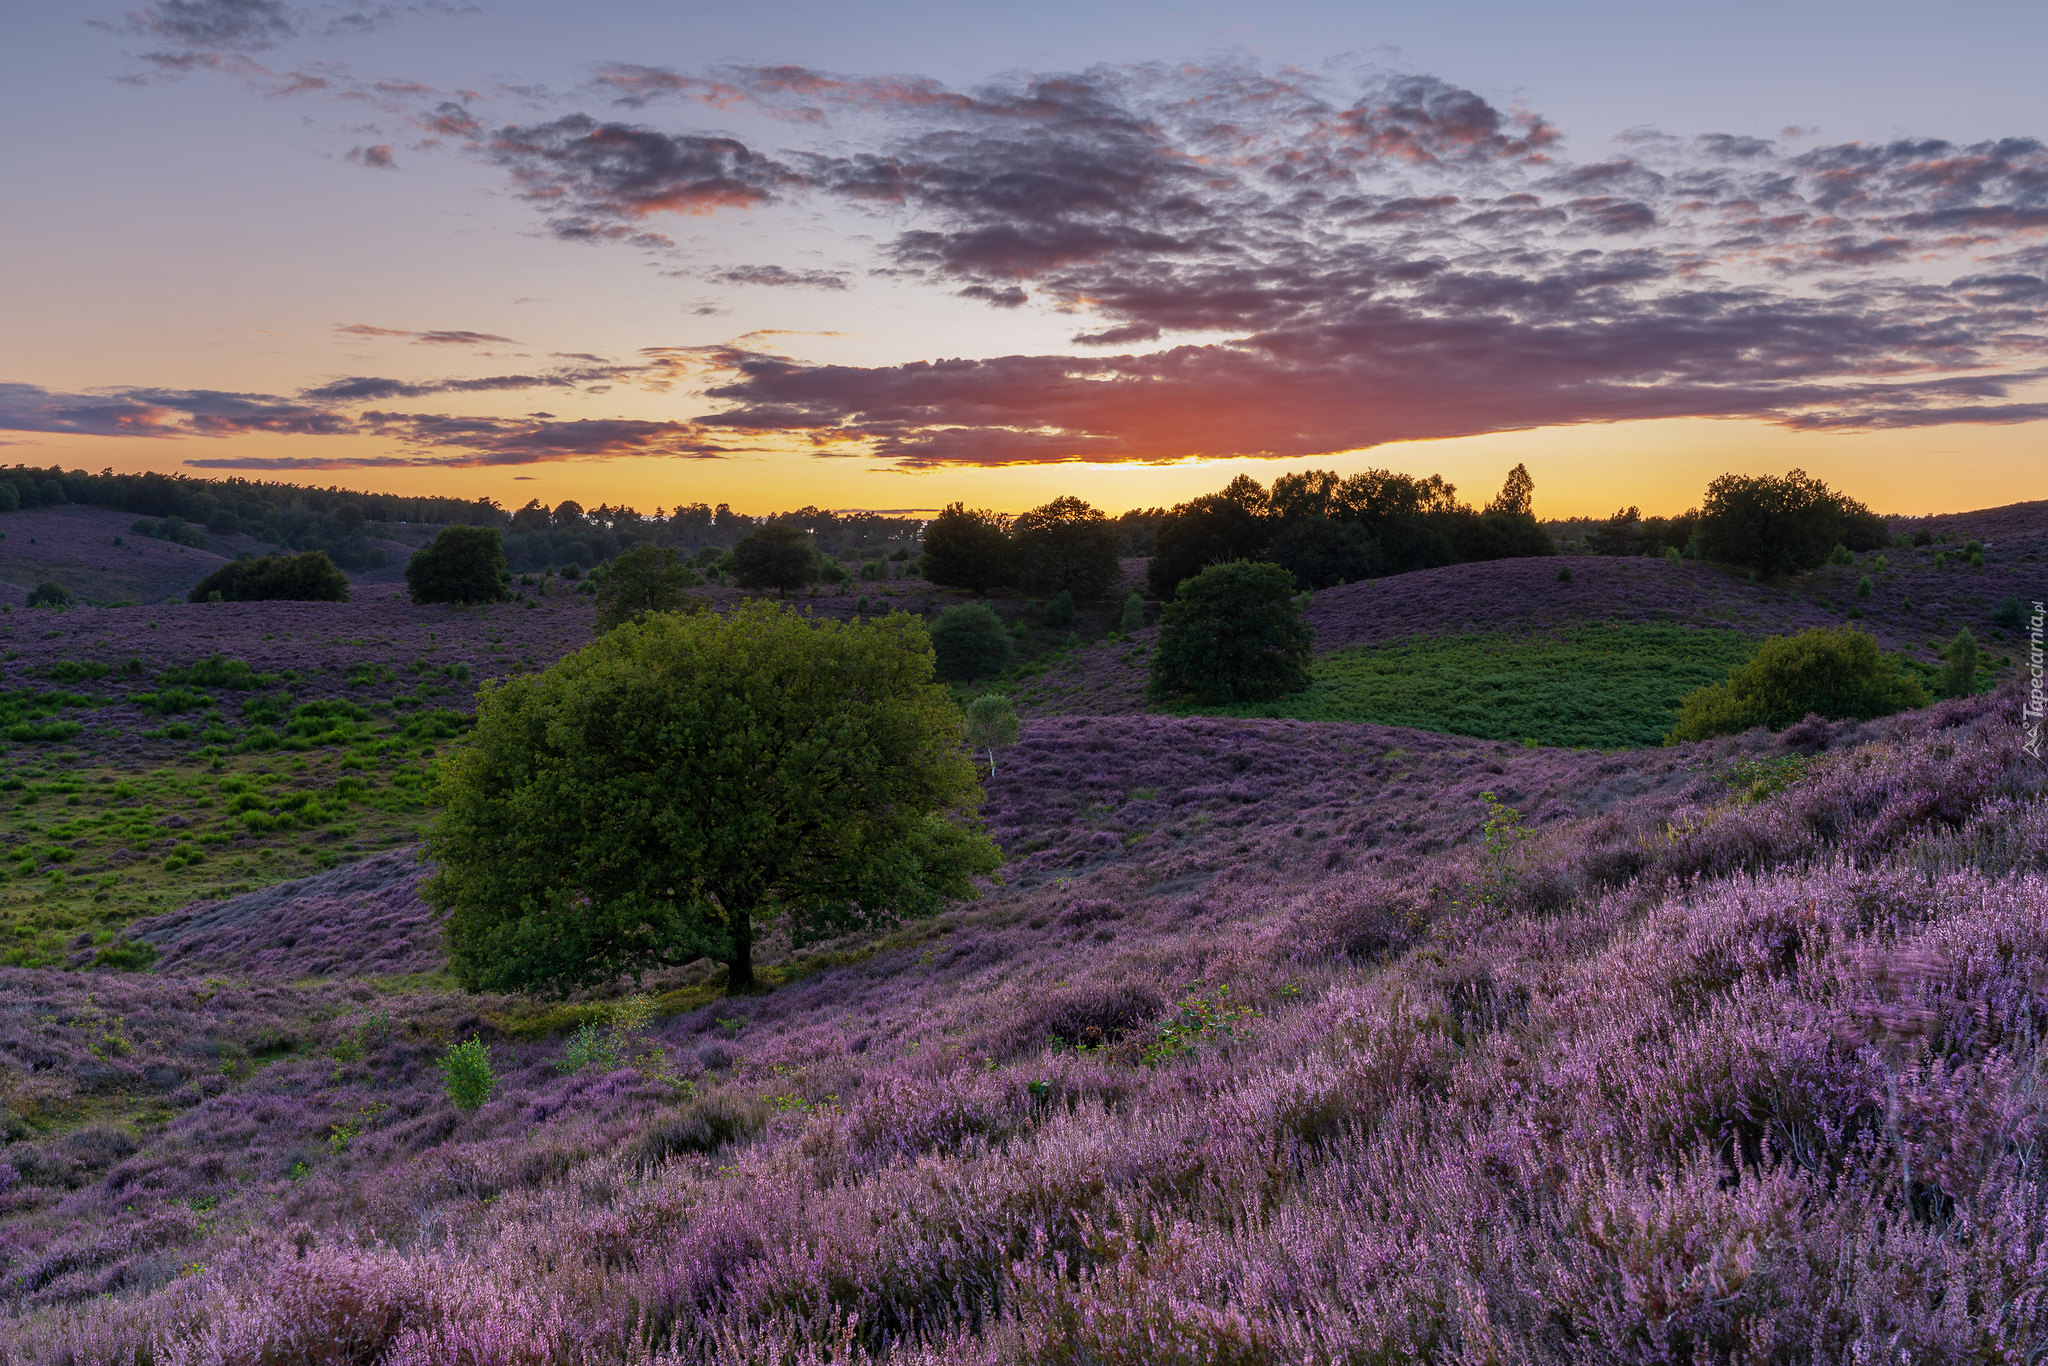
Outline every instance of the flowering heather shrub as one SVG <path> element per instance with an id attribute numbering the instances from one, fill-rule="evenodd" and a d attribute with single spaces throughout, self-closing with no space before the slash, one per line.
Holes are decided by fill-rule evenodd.
<path id="1" fill-rule="evenodd" d="M 2034 1161 L 2048 1126 L 2035 1078 L 2048 928 L 2048 781 L 2021 746 L 2012 686 L 1905 714 L 1619 754 L 1542 750 L 1378 726 L 1151 716 L 1028 718 L 983 807 L 1010 860 L 985 898 L 894 934 L 829 945 L 759 996 L 680 996 L 643 1036 L 691 1076 L 559 1066 L 567 1040 L 524 1038 L 533 1008 L 500 998 L 385 993 L 362 981 L 300 985 L 287 904 L 177 924 L 217 962 L 277 952 L 275 976 L 211 983 L 183 967 L 140 977 L 1 971 L 0 1360 L 98 1362 L 1230 1362 L 2023 1361 L 2048 1335 L 2048 1206 Z M 491 1047 L 498 1093 L 463 1120 L 443 1093 L 436 1058 L 472 1036 Z M 1487 842 L 1488 792 L 1519 811 L 1518 837 Z M 336 908 L 328 952 L 346 959 L 350 921 Z M 370 899 L 331 883 L 300 895 Z"/>

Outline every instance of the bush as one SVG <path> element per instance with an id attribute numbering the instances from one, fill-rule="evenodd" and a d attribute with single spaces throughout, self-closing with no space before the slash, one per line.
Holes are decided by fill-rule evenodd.
<path id="1" fill-rule="evenodd" d="M 298 555 L 275 555 L 230 562 L 203 579 L 188 593 L 188 602 L 222 601 L 235 602 L 284 600 L 305 601 L 348 601 L 351 592 L 348 579 L 325 552 L 314 551 Z"/>
<path id="2" fill-rule="evenodd" d="M 701 582 L 695 571 L 684 564 L 676 551 L 668 547 L 645 544 L 629 549 L 604 567 L 597 591 L 596 629 L 601 633 L 654 612 L 693 612 L 703 610 L 703 600 L 685 591 Z"/>
<path id="3" fill-rule="evenodd" d="M 1998 603 L 1991 615 L 1992 624 L 2015 633 L 2024 630 L 2029 625 L 2029 616 L 2023 603 L 2017 595 L 2009 595 Z"/>
<path id="4" fill-rule="evenodd" d="M 1767 576 L 1814 569 L 1828 559 L 1833 549 L 1851 540 L 1868 549 L 1882 544 L 1881 524 L 1866 508 L 1796 469 L 1782 477 L 1723 475 L 1709 485 L 1696 529 L 1701 552 L 1706 559 L 1745 567 Z M 1874 519 L 1880 529 L 1874 545 L 1863 532 Z"/>
<path id="5" fill-rule="evenodd" d="M 1144 602 L 1140 593 L 1134 589 L 1124 600 L 1119 621 L 1119 629 L 1127 633 L 1134 632 L 1144 628 L 1146 624 Z"/>
<path id="6" fill-rule="evenodd" d="M 1939 681 L 1941 695 L 1949 698 L 1975 695 L 1977 690 L 1976 679 L 1980 656 L 1979 646 L 1970 630 L 1963 628 L 1943 651 L 1944 664 Z"/>
<path id="7" fill-rule="evenodd" d="M 1759 724 L 1778 731 L 1812 713 L 1830 719 L 1868 719 L 1927 704 L 1931 700 L 1923 684 L 1903 671 L 1897 657 L 1883 654 L 1872 637 L 1852 627 L 1811 629 L 1798 635 L 1766 640 L 1749 662 L 1732 670 L 1725 682 L 1702 687 L 1685 698 L 1668 743 L 1739 733 Z"/>
<path id="8" fill-rule="evenodd" d="M 1867 575 L 1860 578 L 1855 589 L 1855 594 L 1857 598 L 1866 600 L 1873 596 L 1874 588 L 1873 581 Z"/>
<path id="9" fill-rule="evenodd" d="M 1083 500 L 1068 495 L 1019 515 L 1011 529 L 1016 555 L 1018 583 L 1027 593 L 1053 595 L 1068 592 L 1073 600 L 1092 601 L 1102 597 L 1119 575 L 1122 534 L 1117 525 Z"/>
<path id="10" fill-rule="evenodd" d="M 939 912 L 952 899 L 974 896 L 973 876 L 996 868 L 1001 858 L 972 820 L 981 799 L 958 710 L 947 691 L 932 683 L 932 653 L 921 622 L 899 613 L 875 622 L 815 621 L 777 604 L 752 602 L 731 615 L 655 615 L 618 628 L 542 673 L 487 686 L 478 694 L 475 729 L 443 759 L 439 792 L 443 805 L 426 838 L 438 870 L 423 889 L 443 926 L 452 974 L 467 990 L 573 989 L 707 956 L 729 964 L 731 990 L 750 987 L 756 921 L 780 920 L 797 948 L 851 930 Z"/>
<path id="11" fill-rule="evenodd" d="M 62 610 L 72 604 L 73 596 L 69 590 L 54 581 L 42 581 L 29 593 L 26 605 L 31 608 L 46 607 Z"/>
<path id="12" fill-rule="evenodd" d="M 1268 700 L 1308 688 L 1312 631 L 1301 619 L 1291 575 L 1278 565 L 1239 560 L 1211 566 L 1179 585 L 1177 595 L 1162 614 L 1160 637 L 1153 654 L 1148 696 L 1156 701 L 1187 697 L 1204 706 Z"/>
<path id="13" fill-rule="evenodd" d="M 464 605 L 508 600 L 512 594 L 504 581 L 507 569 L 502 536 L 495 527 L 451 526 L 444 528 L 428 546 L 414 553 L 406 563 L 405 576 L 412 601 L 417 604 L 448 603 Z"/>
<path id="14" fill-rule="evenodd" d="M 1213 564 L 1261 557 L 1272 541 L 1269 496 L 1251 477 L 1239 475 L 1219 493 L 1199 497 L 1176 507 L 1160 520 L 1156 533 L 1154 553 L 1147 567 L 1147 583 L 1153 597 L 1170 601 L 1181 583 Z"/>
<path id="15" fill-rule="evenodd" d="M 1075 619 L 1075 607 L 1073 594 L 1063 589 L 1047 603 L 1042 615 L 1042 622 L 1047 628 L 1064 629 L 1071 627 Z"/>
<path id="16" fill-rule="evenodd" d="M 488 1046 L 479 1039 L 474 1037 L 463 1043 L 450 1045 L 443 1053 L 438 1064 L 443 1076 L 446 1095 L 458 1110 L 465 1114 L 473 1113 L 489 1100 L 496 1089 L 497 1081 Z"/>
<path id="17" fill-rule="evenodd" d="M 1000 672 L 1010 661 L 1011 647 L 1009 634 L 999 616 L 983 603 L 964 603 L 944 609 L 929 630 L 939 676 L 954 681 L 966 681 L 984 675 Z"/>
<path id="18" fill-rule="evenodd" d="M 799 527 L 783 523 L 770 523 L 740 540 L 732 551 L 732 570 L 739 587 L 751 590 L 773 588 L 783 594 L 819 580 L 819 569 L 810 534 Z"/>

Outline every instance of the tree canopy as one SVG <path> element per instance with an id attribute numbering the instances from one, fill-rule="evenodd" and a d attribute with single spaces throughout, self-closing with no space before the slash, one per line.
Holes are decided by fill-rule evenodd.
<path id="1" fill-rule="evenodd" d="M 696 572 L 685 564 L 672 547 L 643 544 L 627 550 L 605 568 L 597 585 L 597 629 L 602 632 L 655 612 L 689 612 L 703 609 L 703 600 L 686 591 L 701 582 Z"/>
<path id="2" fill-rule="evenodd" d="M 1100 599 L 1119 576 L 1123 533 L 1099 511 L 1078 497 L 1064 496 L 1019 515 L 1011 529 L 1015 545 L 1018 584 L 1028 593 L 1050 597 L 1065 591 L 1082 602 Z"/>
<path id="3" fill-rule="evenodd" d="M 300 600 L 305 601 L 348 601 L 351 592 L 348 579 L 324 551 L 314 551 L 292 556 L 271 555 L 231 562 L 203 578 L 188 594 L 189 602 L 211 601 L 216 593 L 222 601 Z"/>
<path id="4" fill-rule="evenodd" d="M 451 526 L 443 529 L 428 546 L 414 553 L 406 564 L 405 575 L 412 600 L 419 604 L 436 603 L 472 604 L 504 600 L 511 595 L 505 584 L 506 564 L 500 533 L 495 527 Z"/>
<path id="5" fill-rule="evenodd" d="M 1016 581 L 1016 547 L 1010 536 L 1008 518 L 986 510 L 970 510 L 957 501 L 942 511 L 924 528 L 922 569 L 925 579 L 939 586 L 963 588 L 983 594 Z"/>
<path id="6" fill-rule="evenodd" d="M 1186 581 L 1163 612 L 1158 642 L 1154 649 L 1148 694 L 1154 701 L 1190 700 L 1203 705 L 1269 700 L 1307 688 L 1313 635 L 1294 602 L 1292 576 L 1279 565 L 1241 560 L 1210 566 Z"/>
<path id="7" fill-rule="evenodd" d="M 1837 543 L 1852 551 L 1875 549 L 1887 543 L 1885 522 L 1862 505 L 1795 468 L 1784 476 L 1724 474 L 1710 483 L 1699 514 L 1696 533 L 1701 557 L 1773 575 L 1810 570 L 1824 563 Z"/>
<path id="8" fill-rule="evenodd" d="M 783 594 L 819 580 L 820 570 L 810 534 L 801 528 L 784 523 L 771 523 L 739 540 L 733 549 L 731 565 L 735 580 L 744 589 L 774 588 Z"/>
<path id="9" fill-rule="evenodd" d="M 542 673 L 487 686 L 479 693 L 475 728 L 442 765 L 441 811 L 426 840 L 438 870 L 424 891 L 444 927 L 453 975 L 468 990 L 569 990 L 707 956 L 730 965 L 733 989 L 750 985 L 756 924 L 779 920 L 796 944 L 938 911 L 1001 861 L 975 819 L 981 797 L 958 708 L 932 677 L 933 656 L 922 623 L 902 613 L 871 622 L 811 620 L 778 603 L 753 602 L 729 616 L 656 614 L 622 626 Z"/>

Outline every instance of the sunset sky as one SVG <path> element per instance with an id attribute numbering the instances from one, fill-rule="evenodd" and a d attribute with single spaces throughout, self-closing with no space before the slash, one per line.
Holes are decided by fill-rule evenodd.
<path id="1" fill-rule="evenodd" d="M 1807 469 L 1885 512 L 1959 511 L 2048 495 L 2048 119 L 2048 4 L 2012 3 L 1361 3 L 483 3 L 304 4 L 283 0 L 170 0 L 127 6 L 14 5 L 0 25 L 0 184 L 0 460 L 593 504 L 933 509 L 955 500 L 1012 511 L 1073 492 L 1114 513 L 1306 467 L 1441 473 L 1477 503 L 1524 461 L 1543 517 L 1681 510 L 1717 472 Z"/>

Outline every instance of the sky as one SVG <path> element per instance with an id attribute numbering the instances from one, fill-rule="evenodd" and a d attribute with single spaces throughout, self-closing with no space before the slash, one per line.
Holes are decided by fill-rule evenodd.
<path id="1" fill-rule="evenodd" d="M 1717 473 L 1805 469 L 1886 512 L 1956 511 L 2042 497 L 2048 418 L 2048 178 L 2048 6 L 1995 1 L 1729 4 L 1032 3 L 299 3 L 295 0 L 89 1 L 0 13 L 0 252 L 0 462 L 243 477 L 545 503 L 932 510 L 955 501 L 1013 512 L 1072 492 L 1113 513 L 1304 468 L 1440 473 L 1476 504 L 1526 463 L 1542 517 L 1683 510 Z"/>

